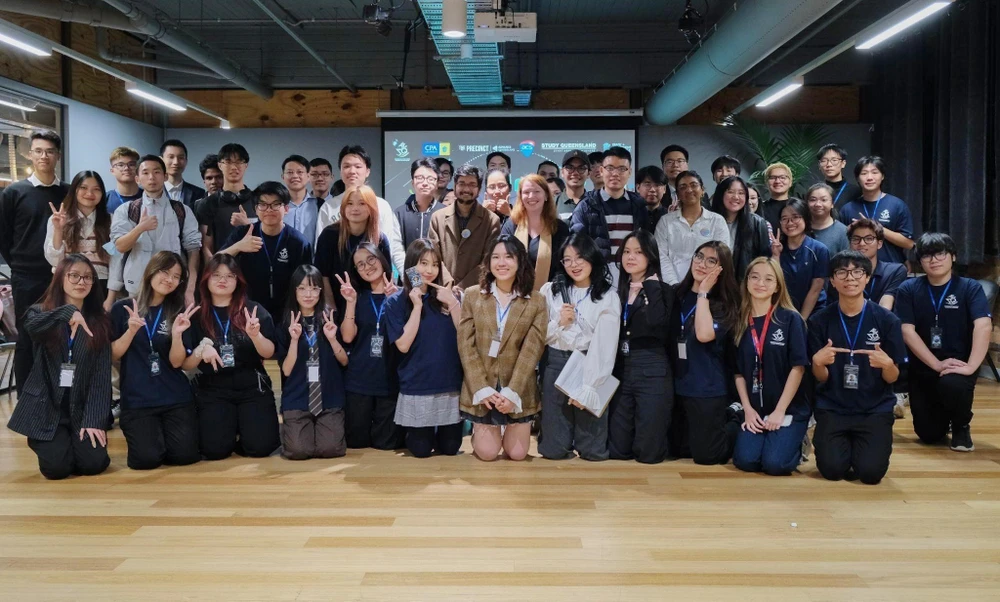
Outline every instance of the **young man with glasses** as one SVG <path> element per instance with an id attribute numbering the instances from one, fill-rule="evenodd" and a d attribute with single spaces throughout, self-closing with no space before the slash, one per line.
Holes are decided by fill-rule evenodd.
<path id="1" fill-rule="evenodd" d="M 31 134 L 29 155 L 33 169 L 30 177 L 7 186 L 0 197 L 0 255 L 10 268 L 16 327 L 22 332 L 22 321 L 25 311 L 44 294 L 52 278 L 52 268 L 45 259 L 44 244 L 48 222 L 52 215 L 50 205 L 58 210 L 67 194 L 69 187 L 56 176 L 56 168 L 61 156 L 61 138 L 53 131 L 42 131 Z M 17 339 L 14 354 L 14 372 L 17 390 L 21 391 L 31 369 L 33 349 L 29 337 L 23 335 Z"/>
<path id="2" fill-rule="evenodd" d="M 194 203 L 207 195 L 205 190 L 183 180 L 183 173 L 188 163 L 187 148 L 181 140 L 171 139 L 164 142 L 160 148 L 160 155 L 166 165 L 167 179 L 165 186 L 168 196 L 173 200 L 182 202 L 187 206 L 193 208 Z"/>
<path id="3" fill-rule="evenodd" d="M 449 187 L 454 173 L 454 164 L 446 158 L 437 156 L 434 160 L 439 176 L 435 199 L 442 202 L 444 198 L 451 190 Z"/>
<path id="4" fill-rule="evenodd" d="M 241 144 L 230 143 L 223 146 L 218 153 L 218 164 L 223 176 L 222 188 L 217 192 L 206 197 L 198 206 L 197 218 L 202 234 L 202 248 L 207 262 L 217 250 L 217 245 L 227 240 L 234 227 L 249 225 L 257 221 L 251 189 L 245 185 L 244 178 L 250 159 L 248 152 Z"/>
<path id="5" fill-rule="evenodd" d="M 864 292 L 872 272 L 871 262 L 858 251 L 842 251 L 830 260 L 830 276 L 839 298 L 837 303 L 827 305 L 808 319 L 809 350 L 813 374 L 816 379 L 816 427 L 813 440 L 817 467 L 823 477 L 829 480 L 858 480 L 866 484 L 878 484 L 887 472 L 892 448 L 893 408 L 896 402 L 893 385 L 899 377 L 899 367 L 905 356 L 900 320 L 886 309 L 865 299 Z"/>
<path id="6" fill-rule="evenodd" d="M 569 225 L 574 210 L 586 193 L 585 186 L 591 166 L 589 156 L 581 150 L 571 150 L 564 155 L 561 168 L 562 178 L 565 183 L 565 190 L 555 198 L 560 218 Z"/>
<path id="7" fill-rule="evenodd" d="M 327 159 L 320 157 L 311 160 L 308 165 L 309 178 L 311 186 L 311 191 L 310 196 L 317 200 L 317 206 L 320 207 L 326 202 L 332 200 L 333 196 L 331 192 L 333 181 L 333 166 Z"/>
<path id="8" fill-rule="evenodd" d="M 437 165 L 432 159 L 423 158 L 413 162 L 410 169 L 413 192 L 406 201 L 395 210 L 395 217 L 400 226 L 402 238 L 402 246 L 407 249 L 414 240 L 427 237 L 430 229 L 432 215 L 444 207 L 436 198 L 440 176 Z"/>
<path id="9" fill-rule="evenodd" d="M 660 220 L 668 211 L 668 207 L 662 203 L 666 195 L 667 185 L 667 179 L 665 173 L 657 166 L 646 166 L 637 171 L 636 178 L 636 192 L 645 200 L 648 217 L 645 228 L 649 233 L 654 233 Z"/>
<path id="10" fill-rule="evenodd" d="M 881 191 L 886 175 L 886 164 L 880 156 L 865 156 L 860 159 L 855 167 L 855 176 L 862 189 L 861 197 L 846 203 L 841 207 L 839 219 L 847 225 L 860 218 L 867 218 L 880 223 L 884 230 L 885 243 L 879 253 L 879 258 L 884 261 L 899 263 L 906 263 L 906 251 L 914 247 L 912 214 L 903 199 Z"/>
<path id="11" fill-rule="evenodd" d="M 665 147 L 661 150 L 660 157 L 662 168 L 667 177 L 670 202 L 668 205 L 673 210 L 678 200 L 676 189 L 676 179 L 679 174 L 688 170 L 689 160 L 689 153 L 686 148 L 679 145 L 672 144 Z"/>
<path id="12" fill-rule="evenodd" d="M 843 171 L 847 164 L 848 153 L 837 144 L 827 144 L 820 148 L 817 157 L 819 168 L 825 179 L 825 183 L 834 190 L 834 207 L 839 210 L 845 203 L 855 200 L 861 196 L 861 189 L 854 183 L 843 178 Z"/>
<path id="13" fill-rule="evenodd" d="M 908 280 L 897 291 L 896 311 L 902 321 L 903 336 L 912 357 L 910 375 L 910 404 L 915 434 L 926 444 L 942 443 L 950 427 L 951 433 L 950 447 L 953 451 L 970 452 L 974 450 L 970 426 L 977 373 L 988 352 L 992 327 L 990 308 L 982 287 L 978 281 L 956 275 L 953 270 L 957 255 L 956 245 L 950 235 L 939 233 L 924 233 L 916 244 L 916 257 L 927 276 Z"/>
<path id="14" fill-rule="evenodd" d="M 765 178 L 769 192 L 769 198 L 759 205 L 759 212 L 771 226 L 774 236 L 777 237 L 780 230 L 780 221 L 781 213 L 788 201 L 794 198 L 790 194 L 794 182 L 791 170 L 786 164 L 779 162 L 768 166 L 765 171 Z"/>
<path id="15" fill-rule="evenodd" d="M 283 222 L 291 200 L 289 190 L 280 182 L 268 181 L 259 185 L 252 193 L 256 213 L 259 219 L 259 223 L 235 228 L 222 246 L 221 252 L 235 257 L 248 283 L 248 298 L 261 304 L 276 321 L 282 321 L 292 275 L 298 266 L 314 262 L 311 242 L 297 229 Z"/>
<path id="16" fill-rule="evenodd" d="M 907 279 L 906 265 L 878 260 L 878 252 L 884 242 L 883 229 L 877 222 L 864 218 L 856 221 L 847 228 L 847 236 L 851 250 L 858 251 L 867 257 L 873 266 L 870 281 L 864 289 L 864 297 L 891 311 L 894 309 L 895 298 L 899 288 Z M 837 302 L 836 292 L 831 283 L 827 288 L 827 299 L 829 303 Z"/>
<path id="17" fill-rule="evenodd" d="M 307 194 L 307 185 L 310 180 L 310 162 L 304 157 L 300 155 L 291 155 L 282 162 L 282 179 L 290 197 L 290 202 L 287 206 L 286 221 L 309 241 L 315 240 L 316 234 L 315 230 L 318 219 L 318 213 L 323 201 Z"/>
<path id="18" fill-rule="evenodd" d="M 110 156 L 110 170 L 116 182 L 116 188 L 108 192 L 107 210 L 111 215 L 115 212 L 119 206 L 142 197 L 143 191 L 137 183 L 137 166 L 140 155 L 135 149 L 123 146 L 113 150 Z"/>
<path id="19" fill-rule="evenodd" d="M 138 177 L 144 191 L 142 197 L 120 206 L 113 215 L 110 236 L 118 252 L 109 267 L 109 291 L 120 291 L 123 286 L 130 296 L 138 295 L 145 269 L 153 255 L 160 251 L 171 251 L 187 258 L 189 274 L 185 296 L 185 304 L 192 304 L 197 286 L 201 237 L 198 226 L 191 209 L 182 203 L 169 198 L 164 187 L 166 169 L 161 157 L 147 154 L 140 159 L 138 167 Z"/>

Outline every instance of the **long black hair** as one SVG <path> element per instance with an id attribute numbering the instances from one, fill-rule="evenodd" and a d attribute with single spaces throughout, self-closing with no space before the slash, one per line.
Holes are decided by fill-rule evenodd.
<path id="1" fill-rule="evenodd" d="M 736 226 L 733 248 L 734 252 L 741 248 L 747 241 L 752 241 L 752 219 L 749 204 L 749 188 L 746 182 L 739 176 L 730 176 L 723 179 L 717 186 L 712 196 L 711 210 L 727 219 L 728 213 L 724 200 L 725 194 L 733 184 L 737 184 L 743 189 L 745 196 L 745 202 L 743 208 L 737 212 L 735 220 Z"/>
<path id="2" fill-rule="evenodd" d="M 512 290 L 517 293 L 523 295 L 529 294 L 534 286 L 535 274 L 533 262 L 530 261 L 524 244 L 514 236 L 509 234 L 501 234 L 489 243 L 481 266 L 479 283 L 481 291 L 486 291 L 496 279 L 490 268 L 493 253 L 498 245 L 503 245 L 507 253 L 515 257 L 518 265 L 515 274 Z"/>
<path id="3" fill-rule="evenodd" d="M 623 256 L 626 244 L 630 239 L 635 238 L 639 245 L 642 253 L 646 258 L 648 263 L 644 279 L 654 275 L 662 281 L 662 274 L 658 246 L 652 234 L 642 229 L 629 233 L 622 241 L 616 256 L 616 262 L 619 272 L 618 294 L 623 303 L 628 301 L 630 278 L 623 268 Z"/>
<path id="4" fill-rule="evenodd" d="M 692 258 L 692 266 L 694 257 L 705 248 L 713 247 L 718 257 L 718 265 L 722 267 L 722 271 L 715 285 L 708 294 L 711 312 L 714 319 L 724 324 L 732 332 L 739 327 L 739 311 L 741 295 L 735 272 L 732 252 L 726 243 L 712 240 L 698 246 Z M 688 273 L 678 286 L 676 290 L 678 303 L 683 302 L 684 297 L 693 289 L 694 283 L 693 269 L 689 269 Z"/>
<path id="5" fill-rule="evenodd" d="M 553 281 L 552 290 L 553 294 L 558 296 L 571 285 L 573 281 L 562 262 L 567 248 L 573 248 L 583 260 L 591 265 L 591 285 L 590 296 L 593 301 L 599 301 L 612 287 L 612 278 L 608 264 L 603 254 L 597 247 L 592 238 L 583 233 L 572 233 L 561 246 L 556 255 L 558 262 L 558 270 Z"/>
<path id="6" fill-rule="evenodd" d="M 289 290 L 281 322 L 286 328 L 291 322 L 290 316 L 292 311 L 297 313 L 301 311 L 296 295 L 296 288 L 304 283 L 309 286 L 320 288 L 317 304 L 314 310 L 314 315 L 319 325 L 323 325 L 323 311 L 327 309 L 322 276 L 317 268 L 309 264 L 302 264 L 296 268 L 289 281 Z"/>
<path id="7" fill-rule="evenodd" d="M 81 313 L 94 336 L 87 342 L 90 349 L 98 349 L 109 344 L 111 335 L 110 321 L 103 307 L 104 299 L 101 294 L 96 270 L 90 260 L 81 254 L 72 253 L 65 256 L 56 267 L 49 286 L 38 302 L 42 311 L 51 311 L 68 303 L 63 285 L 66 274 L 75 266 L 81 266 L 92 278 L 91 290 L 83 301 Z M 45 344 L 51 351 L 58 352 L 67 333 L 57 327 L 42 335 Z M 78 332 L 83 332 L 82 327 Z"/>

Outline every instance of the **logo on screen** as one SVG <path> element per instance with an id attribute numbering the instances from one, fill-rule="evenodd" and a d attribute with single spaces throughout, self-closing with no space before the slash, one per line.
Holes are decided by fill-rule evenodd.
<path id="1" fill-rule="evenodd" d="M 525 140 L 520 143 L 519 148 L 521 152 L 525 157 L 529 157 L 533 154 L 535 147 L 535 142 L 532 140 Z"/>
<path id="2" fill-rule="evenodd" d="M 397 160 L 406 160 L 409 156 L 409 152 L 407 144 L 405 142 L 401 142 L 397 140 L 393 140 L 392 145 L 395 150 Z"/>
<path id="3" fill-rule="evenodd" d="M 451 156 L 451 151 L 450 142 L 439 142 L 439 156 Z"/>
<path id="4" fill-rule="evenodd" d="M 439 142 L 424 142 L 422 145 L 422 154 L 426 156 L 435 156 L 439 154 Z"/>
<path id="5" fill-rule="evenodd" d="M 610 149 L 611 148 L 611 144 L 606 142 L 602 144 L 602 150 L 606 151 Z"/>

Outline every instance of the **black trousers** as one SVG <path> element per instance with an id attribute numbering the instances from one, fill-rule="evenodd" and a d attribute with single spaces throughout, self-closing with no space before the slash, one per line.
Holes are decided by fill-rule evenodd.
<path id="1" fill-rule="evenodd" d="M 878 484 L 887 472 L 892 448 L 892 429 L 894 418 L 892 412 L 856 415 L 843 415 L 824 410 L 816 410 L 815 417 L 817 422 L 813 439 L 817 467 L 823 477 L 829 480 L 839 480 L 854 477 L 866 484 Z"/>
<path id="2" fill-rule="evenodd" d="M 51 280 L 51 274 L 29 276 L 22 273 L 13 273 L 11 278 L 12 292 L 15 314 L 15 324 L 18 331 L 18 337 L 15 345 L 13 361 L 13 371 L 16 383 L 16 389 L 19 394 L 27 379 L 31 369 L 33 349 L 32 342 L 23 328 L 23 317 L 27 309 L 38 301 L 45 292 Z"/>
<path id="3" fill-rule="evenodd" d="M 330 458 L 341 457 L 346 454 L 344 419 L 344 409 L 325 409 L 316 416 L 307 411 L 295 410 L 287 410 L 282 413 L 282 424 L 280 430 L 282 446 L 282 456 L 291 460 L 304 460 L 312 458 Z"/>
<path id="4" fill-rule="evenodd" d="M 199 444 L 202 455 L 209 460 L 225 459 L 234 453 L 251 457 L 265 457 L 271 455 L 280 445 L 277 413 L 273 393 L 269 388 L 262 391 L 255 386 L 251 388 L 217 389 L 199 390 L 197 394 L 199 429 Z"/>
<path id="5" fill-rule="evenodd" d="M 704 465 L 725 464 L 731 457 L 739 430 L 739 424 L 729 419 L 726 412 L 731 400 L 725 396 L 700 398 L 677 396 L 678 403 L 683 406 L 682 412 L 675 414 L 675 419 L 686 421 L 687 446 L 694 463 Z"/>
<path id="6" fill-rule="evenodd" d="M 107 448 L 98 444 L 95 449 L 88 435 L 81 442 L 78 431 L 72 429 L 68 412 L 65 407 L 52 441 L 28 438 L 29 448 L 37 455 L 40 473 L 47 479 L 54 480 L 64 479 L 72 475 L 92 476 L 104 472 L 110 464 Z"/>
<path id="7" fill-rule="evenodd" d="M 975 375 L 968 376 L 949 374 L 942 377 L 936 373 L 924 370 L 911 370 L 910 375 L 912 385 L 910 393 L 910 405 L 915 433 L 925 443 L 931 444 L 939 442 L 944 439 L 950 426 L 961 428 L 969 425 L 973 416 L 972 408 L 976 379 Z"/>
<path id="8" fill-rule="evenodd" d="M 461 421 L 455 424 L 432 427 L 407 427 L 405 437 L 406 447 L 413 456 L 420 458 L 430 457 L 435 450 L 438 454 L 453 456 L 459 452 L 462 442 L 464 425 Z"/>
<path id="9" fill-rule="evenodd" d="M 347 448 L 366 448 L 371 447 L 382 450 L 393 450 L 403 447 L 404 431 L 394 421 L 397 396 L 381 397 L 346 392 L 345 425 Z"/>
<path id="10" fill-rule="evenodd" d="M 610 459 L 629 460 L 634 459 L 642 463 L 660 463 L 668 456 L 668 433 L 671 423 L 674 403 L 673 380 L 666 354 L 648 350 L 633 350 L 629 356 L 619 359 L 621 372 L 620 385 L 609 405 L 608 447 Z"/>
<path id="11" fill-rule="evenodd" d="M 128 448 L 127 461 L 128 467 L 134 470 L 148 470 L 157 468 L 163 465 L 189 465 L 201 460 L 198 443 L 198 415 L 196 405 L 192 402 L 147 408 L 123 409 L 119 421 Z"/>

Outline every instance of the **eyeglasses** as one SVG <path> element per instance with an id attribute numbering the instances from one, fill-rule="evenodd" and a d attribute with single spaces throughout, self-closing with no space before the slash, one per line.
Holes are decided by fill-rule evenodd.
<path id="1" fill-rule="evenodd" d="M 769 182 L 770 181 L 789 181 L 790 177 L 786 175 L 773 175 L 768 177 Z"/>
<path id="2" fill-rule="evenodd" d="M 53 157 L 58 155 L 60 151 L 56 149 L 45 149 L 35 148 L 30 150 L 30 153 L 34 156 L 39 157 L 43 156 L 48 157 Z"/>
<path id="3" fill-rule="evenodd" d="M 877 239 L 877 237 L 873 235 L 868 235 L 864 236 L 851 236 L 849 239 L 852 244 L 857 245 L 862 243 L 862 242 L 869 245 L 875 243 Z"/>
<path id="4" fill-rule="evenodd" d="M 833 272 L 833 276 L 837 279 L 842 280 L 847 280 L 849 276 L 856 280 L 862 279 L 866 274 L 865 270 L 860 268 L 855 268 L 853 269 L 838 269 Z"/>
<path id="5" fill-rule="evenodd" d="M 819 160 L 819 165 L 834 165 L 845 162 L 844 160 L 839 158 L 826 158 Z"/>
<path id="6" fill-rule="evenodd" d="M 770 285 L 776 283 L 775 277 L 769 275 L 767 276 L 762 276 L 755 273 L 751 273 L 748 277 L 750 281 L 755 282 L 760 282 L 762 281 L 766 284 Z"/>
<path id="7" fill-rule="evenodd" d="M 786 225 L 794 223 L 803 222 L 804 218 L 799 215 L 793 215 L 791 216 L 785 216 L 780 218 L 780 224 Z"/>
<path id="8" fill-rule="evenodd" d="M 561 260 L 562 266 L 569 267 L 577 265 L 581 265 L 588 262 L 582 257 L 577 256 L 573 258 L 567 257 L 562 258 Z"/>
<path id="9" fill-rule="evenodd" d="M 689 162 L 685 159 L 667 159 L 662 162 L 662 165 L 667 166 L 678 166 L 687 164 Z"/>
<path id="10" fill-rule="evenodd" d="M 586 173 L 590 170 L 589 166 L 584 165 L 572 166 L 568 165 L 563 167 L 564 170 L 571 173 Z"/>
<path id="11" fill-rule="evenodd" d="M 950 257 L 950 253 L 946 251 L 941 251 L 931 254 L 927 254 L 920 256 L 920 261 L 927 260 L 932 260 L 943 261 L 947 258 Z"/>
<path id="12" fill-rule="evenodd" d="M 113 168 L 121 170 L 129 169 L 131 170 L 135 170 L 137 166 L 137 162 L 131 161 L 133 162 L 119 162 L 112 164 Z"/>
<path id="13" fill-rule="evenodd" d="M 218 163 L 219 165 L 229 167 L 229 166 L 242 167 L 246 166 L 248 163 L 247 161 L 237 160 L 239 161 L 225 160 L 220 160 Z"/>
<path id="14" fill-rule="evenodd" d="M 359 271 L 363 270 L 367 268 L 373 268 L 377 266 L 380 262 L 376 256 L 370 256 L 366 259 L 355 263 L 355 268 Z"/>
<path id="15" fill-rule="evenodd" d="M 181 276 L 172 274 L 166 270 L 159 270 L 158 275 L 165 279 L 169 282 L 178 282 L 181 280 Z"/>
<path id="16" fill-rule="evenodd" d="M 284 205 L 281 203 L 258 203 L 255 205 L 257 212 L 274 211 L 280 211 Z"/>
<path id="17" fill-rule="evenodd" d="M 509 184 L 505 182 L 497 183 L 487 185 L 487 190 L 495 191 L 496 190 L 500 190 L 504 189 L 509 188 Z"/>
<path id="18" fill-rule="evenodd" d="M 653 182 L 645 181 L 640 183 L 637 188 L 641 190 L 651 190 L 662 186 L 663 185 Z"/>
<path id="19" fill-rule="evenodd" d="M 235 282 L 237 278 L 235 274 L 230 272 L 228 273 L 220 273 L 216 272 L 210 276 L 211 280 L 215 282 Z"/>
<path id="20" fill-rule="evenodd" d="M 434 175 L 436 176 L 416 176 L 412 177 L 412 180 L 415 184 L 427 182 L 430 183 L 436 183 L 441 177 Z"/>
<path id="21" fill-rule="evenodd" d="M 703 253 L 699 252 L 694 255 L 693 259 L 695 263 L 699 263 L 711 268 L 718 266 L 719 262 L 718 257 L 706 257 Z"/>
<path id="22" fill-rule="evenodd" d="M 630 168 L 627 166 L 602 166 L 604 171 L 610 174 L 614 174 L 623 175 L 628 172 Z"/>
<path id="23" fill-rule="evenodd" d="M 320 287 L 310 286 L 303 286 L 299 285 L 295 290 L 299 293 L 308 296 L 312 296 L 320 294 L 321 289 Z"/>
<path id="24" fill-rule="evenodd" d="M 92 274 L 82 274 L 75 272 L 70 272 L 67 274 L 67 278 L 71 284 L 78 284 L 82 281 L 86 284 L 91 284 L 95 281 Z"/>

